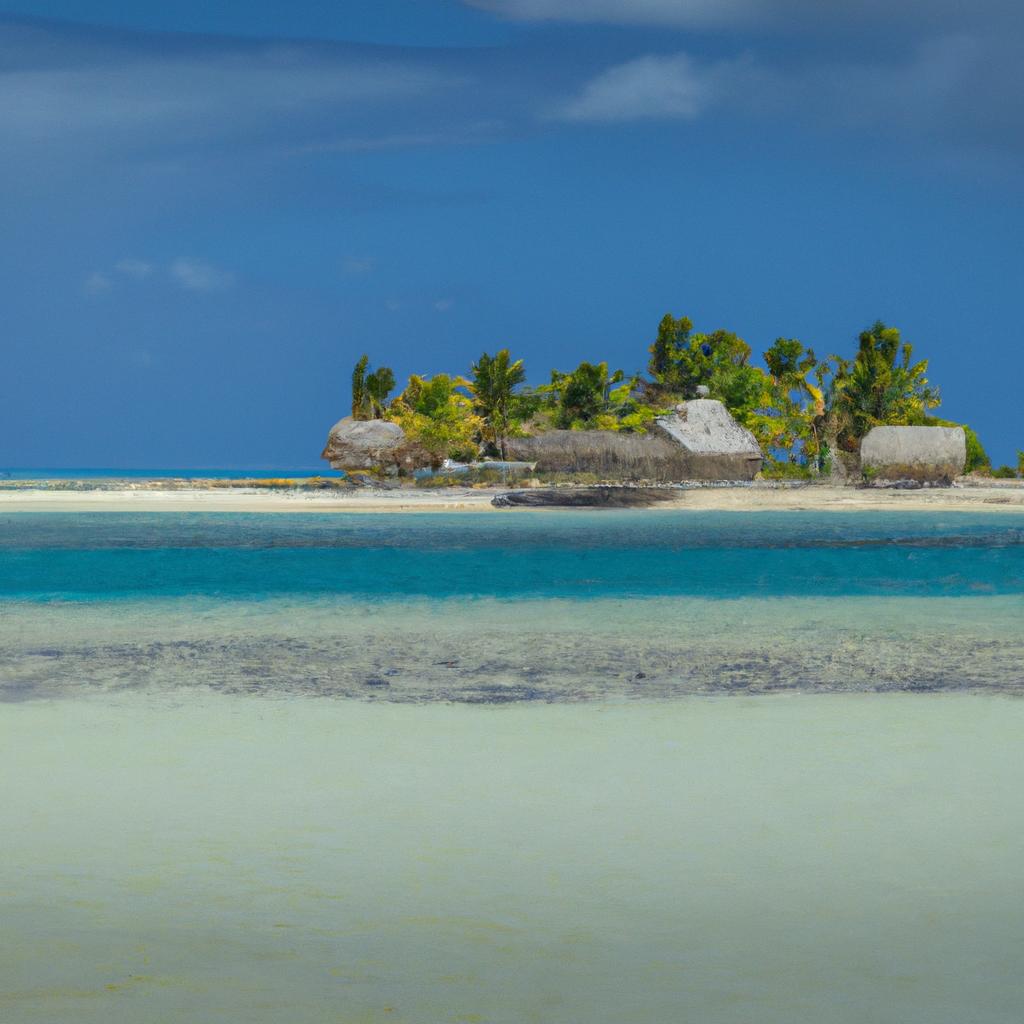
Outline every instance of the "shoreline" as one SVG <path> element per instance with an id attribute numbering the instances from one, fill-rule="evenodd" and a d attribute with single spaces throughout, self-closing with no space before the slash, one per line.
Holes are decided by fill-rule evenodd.
<path id="1" fill-rule="evenodd" d="M 338 492 L 265 490 L 256 488 L 190 487 L 59 490 L 27 487 L 0 491 L 0 513 L 39 512 L 189 512 L 268 513 L 368 513 L 487 512 L 498 514 L 538 511 L 534 509 L 499 509 L 491 505 L 492 497 L 516 488 L 448 488 L 432 490 L 400 489 Z M 745 486 L 722 486 L 681 489 L 677 499 L 654 506 L 664 511 L 988 511 L 1024 512 L 1024 487 L 970 485 L 918 490 L 874 489 L 820 485 L 782 487 L 756 484 Z M 578 509 L 554 509 L 572 514 Z"/>

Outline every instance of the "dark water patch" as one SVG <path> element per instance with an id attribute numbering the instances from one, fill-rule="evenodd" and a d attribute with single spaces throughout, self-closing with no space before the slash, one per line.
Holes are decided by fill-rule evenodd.
<path id="1" fill-rule="evenodd" d="M 428 551 L 479 551 L 529 548 L 599 550 L 629 548 L 651 549 L 881 546 L 1011 546 L 1024 544 L 1024 516 L 976 512 L 908 512 L 886 511 L 859 512 L 602 511 L 571 514 L 537 511 L 522 515 L 466 512 L 413 515 L 397 513 L 364 514 L 108 513 L 10 513 L 0 518 L 0 550 L 154 550 L 227 549 L 250 550 L 303 549 L 416 549 Z"/>
<path id="2" fill-rule="evenodd" d="M 0 650 L 0 699 L 17 700 L 141 689 L 173 692 L 199 688 L 230 694 L 262 694 L 398 702 L 518 703 L 529 702 L 571 702 L 620 698 L 667 699 L 692 695 L 764 694 L 786 692 L 938 692 L 969 691 L 1024 694 L 1024 639 L 1018 636 L 980 641 L 964 636 L 832 633 L 827 647 L 811 642 L 744 642 L 742 638 L 726 637 L 705 641 L 537 634 L 482 634 L 478 639 L 487 656 L 455 657 L 457 643 L 410 630 L 399 647 L 393 637 L 377 635 L 309 641 L 281 636 L 68 646 L 58 658 L 6 644 Z"/>

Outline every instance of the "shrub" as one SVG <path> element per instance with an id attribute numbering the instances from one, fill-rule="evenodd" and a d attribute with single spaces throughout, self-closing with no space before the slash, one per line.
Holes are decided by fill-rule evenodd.
<path id="1" fill-rule="evenodd" d="M 781 460 L 768 456 L 761 471 L 762 478 L 772 480 L 809 480 L 815 476 L 812 466 Z"/>

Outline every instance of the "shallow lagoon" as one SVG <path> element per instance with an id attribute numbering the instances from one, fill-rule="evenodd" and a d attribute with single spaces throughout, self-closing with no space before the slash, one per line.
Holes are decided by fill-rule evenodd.
<path id="1" fill-rule="evenodd" d="M 7 515 L 0 528 L 0 1019 L 13 1024 L 215 1022 L 604 1022 L 993 1024 L 1020 1020 L 1024 869 L 1024 759 L 1018 754 L 1024 708 L 1024 521 L 1013 514 L 680 514 L 656 512 L 459 516 Z"/>
<path id="2" fill-rule="evenodd" d="M 0 525 L 0 697 L 10 700 L 84 692 L 197 687 L 232 693 L 288 693 L 400 701 L 551 701 L 613 698 L 661 699 L 693 693 L 862 690 L 1024 690 L 1024 516 L 1002 513 L 704 513 L 646 512 L 397 515 L 11 514 Z"/>
<path id="3" fill-rule="evenodd" d="M 1022 819 L 1024 703 L 992 697 L 868 695 L 483 708 L 189 696 L 175 703 L 148 696 L 9 704 L 0 720 L 0 805 L 4 810 L 0 1006 L 8 1023 L 306 1022 L 660 1022 L 692 1020 L 707 1024 L 896 1021 L 906 1024 L 1008 1024 L 1020 1020 L 1024 823 Z"/>

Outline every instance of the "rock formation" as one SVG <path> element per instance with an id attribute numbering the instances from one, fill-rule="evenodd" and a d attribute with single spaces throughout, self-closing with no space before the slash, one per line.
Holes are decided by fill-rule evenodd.
<path id="1" fill-rule="evenodd" d="M 961 427 L 891 426 L 879 426 L 871 429 L 861 442 L 861 468 L 867 477 L 880 480 L 909 480 L 934 483 L 951 483 L 953 479 L 963 473 L 966 462 L 966 437 Z"/>
<path id="2" fill-rule="evenodd" d="M 508 438 L 506 445 L 509 457 L 535 462 L 540 472 L 592 473 L 604 479 L 667 481 L 698 480 L 751 480 L 761 467 L 762 456 L 755 438 L 735 421 L 722 404 L 716 400 L 699 399 L 680 405 L 674 413 L 658 418 L 649 434 L 634 434 L 595 430 L 574 431 L 556 430 L 530 437 Z"/>
<path id="3" fill-rule="evenodd" d="M 378 469 L 394 473 L 400 470 L 410 471 L 430 463 L 429 457 L 416 445 L 410 442 L 398 424 L 384 420 L 356 420 L 347 416 L 332 427 L 321 457 L 329 461 L 333 469 L 346 471 Z"/>

